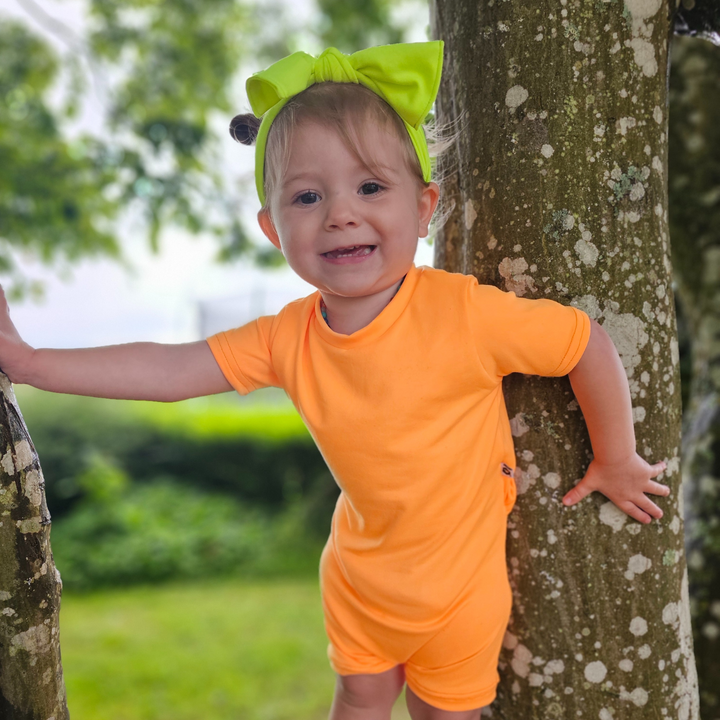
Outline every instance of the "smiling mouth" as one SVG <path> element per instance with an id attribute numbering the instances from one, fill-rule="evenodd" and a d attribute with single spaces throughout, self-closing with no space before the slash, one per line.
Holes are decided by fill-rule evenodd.
<path id="1" fill-rule="evenodd" d="M 348 247 L 341 248 L 321 254 L 326 257 L 334 259 L 348 257 L 361 257 L 370 254 L 375 249 L 376 245 L 357 245 Z"/>

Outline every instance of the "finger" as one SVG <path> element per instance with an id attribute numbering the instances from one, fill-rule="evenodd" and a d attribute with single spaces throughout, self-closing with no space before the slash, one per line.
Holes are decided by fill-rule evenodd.
<path id="1" fill-rule="evenodd" d="M 653 518 L 660 519 L 663 515 L 663 511 L 654 503 L 644 495 L 634 501 L 638 507 Z"/>
<path id="2" fill-rule="evenodd" d="M 564 505 L 569 506 L 573 505 L 577 503 L 593 491 L 589 481 L 584 477 L 578 484 L 563 497 L 562 501 Z"/>
<path id="3" fill-rule="evenodd" d="M 669 487 L 660 483 L 649 480 L 647 486 L 642 492 L 646 492 L 665 497 L 669 496 L 671 491 Z"/>
<path id="4" fill-rule="evenodd" d="M 663 461 L 650 466 L 651 470 L 650 477 L 656 477 L 667 469 L 667 463 Z"/>
<path id="5" fill-rule="evenodd" d="M 629 501 L 625 501 L 617 505 L 621 510 L 631 517 L 644 524 L 652 523 L 652 517 L 634 503 Z"/>

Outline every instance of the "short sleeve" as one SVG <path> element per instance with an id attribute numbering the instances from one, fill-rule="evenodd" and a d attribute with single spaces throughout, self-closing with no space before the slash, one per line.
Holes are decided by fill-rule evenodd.
<path id="1" fill-rule="evenodd" d="M 582 357 L 590 337 L 590 318 L 586 313 L 576 308 L 545 298 L 534 299 L 517 297 L 514 292 L 506 292 L 489 285 L 473 285 L 469 288 L 471 312 L 471 323 L 480 360 L 487 372 L 501 377 L 514 372 L 547 376 L 563 376 L 570 372 Z"/>
<path id="2" fill-rule="evenodd" d="M 207 342 L 221 370 L 228 381 L 242 396 L 254 390 L 269 386 L 280 387 L 280 382 L 273 368 L 270 338 L 274 316 L 265 316 L 242 326 L 207 337 Z"/>

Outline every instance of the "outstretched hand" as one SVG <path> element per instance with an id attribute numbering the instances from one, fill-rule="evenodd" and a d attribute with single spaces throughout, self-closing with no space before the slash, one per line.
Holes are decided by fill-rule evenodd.
<path id="1" fill-rule="evenodd" d="M 32 347 L 22 340 L 9 315 L 9 309 L 2 286 L 0 284 L 0 370 L 5 373 L 12 383 L 20 382 L 24 371 L 34 351 Z"/>
<path id="2" fill-rule="evenodd" d="M 625 460 L 611 464 L 599 462 L 596 458 L 590 464 L 585 475 L 579 483 L 563 497 L 563 504 L 567 506 L 574 505 L 593 491 L 599 491 L 630 517 L 646 524 L 663 516 L 663 511 L 648 498 L 646 493 L 667 497 L 670 493 L 670 488 L 652 480 L 666 469 L 667 465 L 664 461 L 651 465 L 635 453 Z"/>

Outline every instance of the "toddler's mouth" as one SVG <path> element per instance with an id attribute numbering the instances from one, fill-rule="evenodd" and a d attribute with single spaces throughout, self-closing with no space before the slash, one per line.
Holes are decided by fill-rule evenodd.
<path id="1" fill-rule="evenodd" d="M 366 256 L 373 252 L 376 246 L 374 245 L 356 245 L 348 247 L 340 248 L 322 254 L 325 257 L 334 259 L 350 257 L 361 257 Z"/>

